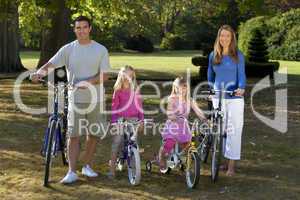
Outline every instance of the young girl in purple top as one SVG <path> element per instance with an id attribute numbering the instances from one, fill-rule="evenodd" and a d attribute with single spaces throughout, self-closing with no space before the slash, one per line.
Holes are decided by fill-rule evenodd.
<path id="1" fill-rule="evenodd" d="M 198 117 L 206 121 L 206 117 L 200 108 L 198 107 L 196 102 L 190 98 L 187 86 L 187 82 L 184 78 L 180 77 L 175 79 L 172 90 L 171 94 L 168 99 L 167 113 L 168 119 L 165 124 L 163 131 L 161 133 L 163 140 L 163 144 L 160 149 L 159 156 L 160 164 L 160 168 L 163 173 L 166 169 L 166 160 L 177 141 L 181 147 L 181 148 L 185 148 L 190 142 L 192 137 L 188 122 L 188 117 L 191 107 Z"/>
<path id="2" fill-rule="evenodd" d="M 122 118 L 128 121 L 140 121 L 138 128 L 142 131 L 144 116 L 142 102 L 142 98 L 136 88 L 137 86 L 136 82 L 136 78 L 134 69 L 130 66 L 124 66 L 119 72 L 118 77 L 114 86 L 114 91 L 112 101 L 112 115 L 111 120 L 113 124 L 117 125 L 118 119 Z M 122 141 L 123 137 L 120 133 L 116 133 L 113 137 L 112 148 L 112 152 L 110 164 L 110 171 L 107 175 L 111 178 L 115 178 L 115 172 L 117 155 Z M 119 130 L 117 127 L 115 130 Z"/>

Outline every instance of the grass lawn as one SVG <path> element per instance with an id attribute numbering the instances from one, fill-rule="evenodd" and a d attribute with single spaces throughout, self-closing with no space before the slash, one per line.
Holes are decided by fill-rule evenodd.
<path id="1" fill-rule="evenodd" d="M 290 61 L 285 61 L 279 60 L 280 64 L 280 68 L 287 67 L 288 71 L 288 74 L 300 75 L 300 62 Z"/>
<path id="2" fill-rule="evenodd" d="M 149 78 L 158 79 L 169 79 L 174 77 L 180 74 L 184 74 L 188 68 L 191 70 L 192 75 L 197 75 L 198 67 L 193 66 L 191 62 L 191 57 L 200 52 L 194 51 L 179 51 L 177 52 L 160 52 L 148 54 L 136 53 L 110 53 L 110 59 L 111 65 L 113 69 L 118 69 L 126 65 L 131 65 L 139 71 L 138 76 L 143 78 L 144 77 L 148 77 L 148 73 L 155 76 Z M 34 69 L 38 61 L 39 56 L 39 52 L 27 51 L 25 52 L 21 52 L 22 61 L 25 67 L 29 69 Z"/>
<path id="3" fill-rule="evenodd" d="M 192 76 L 197 76 L 198 71 L 198 67 L 193 66 L 191 62 L 192 56 L 200 53 L 197 51 L 167 51 L 165 52 L 157 52 L 148 54 L 138 53 L 116 53 L 114 52 L 110 54 L 111 65 L 113 69 L 118 69 L 125 65 L 132 65 L 137 69 L 139 73 L 138 75 L 142 77 L 149 77 L 148 74 L 155 75 L 149 78 L 165 79 L 172 78 L 180 74 L 184 74 L 188 68 L 191 70 Z M 38 61 L 39 56 L 39 52 L 35 51 L 26 51 L 21 53 L 21 58 L 23 63 L 26 68 L 30 69 L 34 69 Z M 281 69 L 287 67 L 288 71 L 288 74 L 300 75 L 300 62 L 290 61 L 283 61 L 279 60 Z"/>
<path id="4" fill-rule="evenodd" d="M 61 165 L 61 160 L 55 161 L 52 173 L 53 181 L 49 189 L 42 186 L 44 166 L 43 159 L 39 153 L 42 142 L 44 130 L 47 124 L 47 115 L 32 115 L 21 112 L 15 105 L 12 92 L 14 84 L 14 79 L 0 79 L 0 199 L 6 200 L 11 199 L 58 199 L 62 200 L 77 199 L 87 199 L 91 200 L 102 199 L 208 199 L 224 200 L 229 199 L 299 199 L 300 193 L 300 134 L 300 103 L 300 92 L 299 88 L 300 82 L 300 71 L 294 62 L 281 62 L 293 71 L 289 76 L 296 82 L 282 87 L 288 87 L 288 110 L 282 110 L 288 113 L 288 132 L 283 134 L 267 126 L 256 118 L 251 110 L 250 93 L 252 89 L 252 84 L 247 86 L 247 95 L 245 99 L 245 122 L 242 145 L 242 160 L 238 163 L 237 174 L 233 177 L 227 177 L 221 172 L 219 181 L 215 184 L 210 181 L 210 173 L 208 165 L 203 164 L 199 184 L 196 189 L 190 190 L 186 188 L 184 175 L 178 170 L 172 171 L 170 175 L 160 175 L 156 167 L 150 175 L 145 170 L 145 161 L 152 158 L 153 154 L 157 152 L 161 141 L 160 135 L 142 135 L 139 140 L 140 146 L 145 151 L 141 153 L 142 165 L 142 180 L 139 186 L 133 187 L 128 184 L 126 171 L 118 173 L 118 179 L 113 182 L 104 176 L 108 169 L 107 163 L 109 159 L 112 138 L 108 137 L 98 143 L 94 166 L 101 176 L 88 180 L 81 176 L 78 182 L 70 186 L 59 185 L 59 181 L 65 174 L 68 168 Z M 184 73 L 180 66 L 190 66 L 190 57 L 196 52 L 177 52 L 158 54 L 140 55 L 112 53 L 111 60 L 114 69 L 121 65 L 128 64 L 146 69 L 145 73 L 150 77 L 160 75 L 161 70 L 171 77 L 177 72 Z M 47 105 L 47 91 L 44 87 L 26 82 L 21 86 L 21 94 L 25 104 L 37 107 Z M 257 112 L 270 118 L 274 118 L 274 88 L 268 88 L 254 95 L 253 105 Z M 38 56 L 37 52 L 23 52 L 22 56 L 24 65 L 29 68 L 34 68 Z M 159 108 L 160 97 L 153 98 L 143 101 L 146 108 Z M 109 81 L 106 85 L 107 90 L 107 107 L 110 108 L 113 81 Z M 166 117 L 161 112 L 155 115 L 146 116 L 146 118 L 152 118 L 157 122 L 163 122 Z M 203 99 L 199 104 L 201 108 L 206 108 L 206 103 Z M 169 95 L 170 89 L 164 89 L 163 96 Z M 173 72 L 173 66 L 164 63 L 174 63 L 175 68 Z M 150 66 L 157 61 L 156 67 Z M 149 93 L 152 91 L 148 90 L 142 92 Z M 258 81 L 251 78 L 251 82 Z M 78 171 L 82 163 L 80 160 Z M 82 143 L 82 151 L 85 145 Z"/>

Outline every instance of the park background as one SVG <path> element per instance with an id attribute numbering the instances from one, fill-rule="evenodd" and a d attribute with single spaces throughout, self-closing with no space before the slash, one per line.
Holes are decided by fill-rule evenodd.
<path id="1" fill-rule="evenodd" d="M 299 83 L 300 79 L 300 2 L 296 0 L 156 0 L 98 0 L 0 0 L 0 199 L 99 199 L 103 198 L 124 199 L 175 199 L 299 199 L 300 193 L 299 155 L 300 151 L 299 121 L 300 113 Z M 58 162 L 52 174 L 54 181 L 49 189 L 42 187 L 43 173 L 43 160 L 39 153 L 42 142 L 44 130 L 47 125 L 47 115 L 32 115 L 21 112 L 14 102 L 12 93 L 15 79 L 20 72 L 28 69 L 33 70 L 45 63 L 61 46 L 75 39 L 71 25 L 73 19 L 81 14 L 92 18 L 92 38 L 109 49 L 112 68 L 117 70 L 128 63 L 137 69 L 137 76 L 140 81 L 149 80 L 156 81 L 159 85 L 179 75 L 185 75 L 187 67 L 191 69 L 194 83 L 205 78 L 207 55 L 212 49 L 218 28 L 224 24 L 229 24 L 237 31 L 239 48 L 247 57 L 246 68 L 248 79 L 245 110 L 245 126 L 243 134 L 242 160 L 238 166 L 238 171 L 235 177 L 229 178 L 222 174 L 218 182 L 214 184 L 210 181 L 208 166 L 204 165 L 199 186 L 194 190 L 188 190 L 185 185 L 185 177 L 177 170 L 166 176 L 161 176 L 156 169 L 151 175 L 144 170 L 144 162 L 158 150 L 160 143 L 160 135 L 148 135 L 140 137 L 140 146 L 144 150 L 142 154 L 143 168 L 141 185 L 132 188 L 128 183 L 125 172 L 121 173 L 118 181 L 112 182 L 105 177 L 110 149 L 110 137 L 99 143 L 95 161 L 95 169 L 101 174 L 96 180 L 87 180 L 81 177 L 79 182 L 71 186 L 62 186 L 57 182 L 63 177 L 67 169 Z M 286 84 L 278 86 L 273 85 L 255 95 L 253 101 L 256 111 L 274 119 L 276 89 L 288 88 L 288 109 L 280 112 L 288 112 L 288 132 L 281 133 L 269 127 L 257 119 L 251 111 L 249 94 L 253 86 L 264 76 L 273 74 L 274 70 L 286 68 L 288 80 Z M 22 85 L 21 94 L 25 103 L 33 107 L 39 107 L 47 105 L 47 88 L 25 81 Z M 107 104 L 109 109 L 115 74 L 106 84 Z M 160 98 L 144 99 L 145 108 L 159 107 Z M 161 113 L 152 117 L 156 121 L 163 122 L 166 117 Z M 197 102 L 202 108 L 206 108 L 205 100 Z M 143 91 L 146 95 L 155 92 L 149 88 Z M 163 96 L 169 95 L 170 89 L 163 89 Z"/>

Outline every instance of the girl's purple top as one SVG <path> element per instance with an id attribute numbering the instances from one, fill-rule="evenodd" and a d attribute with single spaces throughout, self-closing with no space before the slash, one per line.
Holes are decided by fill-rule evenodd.
<path id="1" fill-rule="evenodd" d="M 180 143 L 184 143 L 192 141 L 191 140 L 192 136 L 188 121 L 188 117 L 190 110 L 190 108 L 188 108 L 187 102 L 185 102 L 179 101 L 179 97 L 169 97 L 169 99 L 168 103 L 170 104 L 171 108 L 171 114 L 168 114 L 170 118 L 170 116 L 176 117 L 176 119 L 174 120 L 168 119 L 165 124 L 164 128 L 161 134 L 164 140 L 167 139 L 173 139 Z"/>
<path id="2" fill-rule="evenodd" d="M 137 118 L 140 120 L 144 120 L 144 114 L 142 104 L 142 99 L 140 94 L 130 89 L 121 89 L 114 92 L 112 100 L 112 116 L 111 121 L 116 123 L 118 119 L 122 117 L 125 118 Z"/>

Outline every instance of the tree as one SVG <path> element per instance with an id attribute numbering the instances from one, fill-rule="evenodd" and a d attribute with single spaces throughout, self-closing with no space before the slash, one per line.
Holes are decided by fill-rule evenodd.
<path id="1" fill-rule="evenodd" d="M 262 33 L 257 29 L 255 29 L 253 34 L 252 38 L 249 43 L 249 61 L 256 62 L 268 62 L 268 48 L 266 44 L 266 42 Z"/>
<path id="2" fill-rule="evenodd" d="M 41 6 L 47 6 L 47 8 L 44 17 L 45 20 L 48 20 L 49 24 L 47 28 L 42 31 L 41 46 L 41 52 L 39 61 L 37 67 L 40 67 L 46 63 L 58 50 L 61 47 L 69 41 L 70 41 L 69 34 L 71 30 L 71 12 L 66 3 L 66 0 L 54 0 L 49 4 L 45 5 L 41 4 Z M 42 3 L 47 3 L 46 0 Z"/>
<path id="3" fill-rule="evenodd" d="M 21 62 L 19 52 L 19 21 L 18 8 L 18 4 L 16 0 L 0 0 L 0 9 L 1 13 L 0 20 L 0 72 L 6 73 L 15 72 L 19 72 L 25 70 Z"/>
<path id="4" fill-rule="evenodd" d="M 265 2 L 269 9 L 270 7 L 271 9 L 276 11 L 285 12 L 293 8 L 300 8 L 300 1 L 298 0 L 264 0 L 267 2 Z"/>

